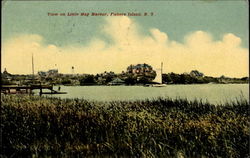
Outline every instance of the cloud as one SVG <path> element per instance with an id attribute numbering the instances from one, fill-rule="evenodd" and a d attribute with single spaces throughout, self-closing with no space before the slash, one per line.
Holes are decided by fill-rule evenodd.
<path id="1" fill-rule="evenodd" d="M 36 71 L 58 68 L 61 73 L 71 73 L 71 67 L 74 66 L 77 73 L 100 73 L 106 71 L 113 71 L 118 73 L 126 69 L 129 64 L 146 63 L 152 65 L 155 69 L 160 67 L 160 63 L 164 62 L 163 73 L 173 72 L 178 73 L 189 72 L 194 69 L 196 69 L 210 76 L 219 76 L 223 75 L 227 76 L 236 77 L 248 76 L 248 49 L 241 47 L 241 39 L 232 33 L 225 34 L 221 40 L 214 40 L 212 35 L 206 32 L 200 30 L 190 33 L 183 37 L 185 43 L 181 43 L 173 40 L 164 32 L 156 28 L 151 28 L 148 35 L 144 35 L 140 33 L 140 26 L 133 19 L 126 17 L 108 17 L 100 32 L 112 40 L 111 44 L 101 38 L 93 37 L 88 44 L 84 45 L 70 46 L 71 45 L 61 47 L 51 44 L 45 44 L 46 39 L 37 34 L 25 35 L 21 35 L 14 37 L 3 43 L 2 56 L 2 69 L 5 68 L 11 73 L 22 74 L 31 74 L 31 57 L 33 52 Z"/>
<path id="2" fill-rule="evenodd" d="M 168 39 L 167 34 L 164 33 L 159 30 L 154 28 L 155 29 L 151 29 L 150 31 L 153 37 L 156 41 L 157 42 L 161 44 L 162 44 L 166 43 Z"/>

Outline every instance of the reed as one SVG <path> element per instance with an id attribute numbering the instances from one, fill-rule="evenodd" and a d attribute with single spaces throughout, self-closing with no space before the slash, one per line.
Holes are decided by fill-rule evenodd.
<path id="1" fill-rule="evenodd" d="M 249 139 L 250 133 L 249 128 L 250 124 L 249 107 L 249 102 L 243 99 L 223 105 L 213 105 L 199 101 L 189 101 L 185 99 L 180 99 L 158 98 L 154 100 L 97 102 L 78 99 L 65 99 L 30 96 L 4 95 L 2 98 L 1 114 L 2 144 L 1 157 L 104 157 L 106 156 L 117 157 L 180 157 L 180 155 L 187 157 L 245 157 L 249 156 Z"/>

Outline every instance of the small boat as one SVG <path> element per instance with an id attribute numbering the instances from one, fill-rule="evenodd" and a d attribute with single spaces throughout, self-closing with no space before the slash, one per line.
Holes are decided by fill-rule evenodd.
<path id="1" fill-rule="evenodd" d="M 67 92 L 61 92 L 53 90 L 49 91 L 51 92 L 42 92 L 42 94 L 67 94 Z"/>
<path id="2" fill-rule="evenodd" d="M 56 92 L 52 91 L 50 92 L 42 92 L 42 94 L 67 94 L 67 92 L 60 92 L 54 91 Z"/>
<path id="3" fill-rule="evenodd" d="M 150 85 L 150 87 L 166 87 L 168 85 L 166 84 L 154 84 Z"/>
<path id="4" fill-rule="evenodd" d="M 166 87 L 168 85 L 166 84 L 145 84 L 144 87 Z"/>
<path id="5" fill-rule="evenodd" d="M 156 69 L 156 77 L 153 82 L 155 83 L 151 84 L 147 84 L 143 86 L 147 87 L 166 87 L 167 85 L 168 84 L 163 84 L 162 79 L 162 70 L 163 64 L 161 61 L 161 69 Z"/>

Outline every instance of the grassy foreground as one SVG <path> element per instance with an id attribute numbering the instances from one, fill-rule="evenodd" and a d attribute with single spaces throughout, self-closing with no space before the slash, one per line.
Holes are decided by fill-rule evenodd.
<path id="1" fill-rule="evenodd" d="M 249 101 L 243 100 L 225 105 L 216 106 L 196 101 L 192 102 L 180 99 L 164 99 L 160 98 L 152 101 L 136 101 L 94 102 L 78 99 L 60 99 L 29 96 L 2 96 L 1 115 L 2 143 L 1 156 L 4 157 L 183 157 L 245 157 L 249 156 L 250 117 L 248 112 L 249 108 Z"/>

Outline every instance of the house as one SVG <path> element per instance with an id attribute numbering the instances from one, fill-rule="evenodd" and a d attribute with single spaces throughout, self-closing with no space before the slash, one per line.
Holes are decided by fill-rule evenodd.
<path id="1" fill-rule="evenodd" d="M 156 74 L 156 71 L 153 70 L 152 66 L 149 65 L 145 63 L 143 64 L 131 65 L 127 68 L 127 72 L 125 73 L 129 74 L 133 76 L 139 80 L 142 78 L 146 78 L 150 81 L 151 81 L 155 78 Z"/>
<path id="2" fill-rule="evenodd" d="M 58 75 L 58 70 L 56 69 L 52 69 L 50 70 L 46 73 L 50 76 L 54 76 Z"/>
<path id="3" fill-rule="evenodd" d="M 53 77 L 58 75 L 59 74 L 57 69 L 52 69 L 46 72 L 44 71 L 39 71 L 38 74 L 40 77 Z"/>
<path id="4" fill-rule="evenodd" d="M 3 73 L 2 74 L 2 78 L 4 79 L 11 80 L 12 79 L 12 75 L 11 74 L 7 72 L 6 68 L 5 68 Z"/>
<path id="5" fill-rule="evenodd" d="M 204 75 L 204 74 L 196 70 L 192 70 L 190 73 L 191 76 L 196 77 L 203 77 Z"/>
<path id="6" fill-rule="evenodd" d="M 107 84 L 109 85 L 124 85 L 125 83 L 125 81 L 124 81 L 117 77 L 118 78 L 113 79 L 112 81 Z"/>
<path id="7" fill-rule="evenodd" d="M 145 73 L 149 73 L 154 71 L 152 67 L 149 65 L 145 63 L 144 64 L 130 65 L 127 69 L 127 73 L 141 74 Z"/>
<path id="8" fill-rule="evenodd" d="M 43 71 L 39 71 L 38 74 L 39 76 L 44 77 L 45 77 L 47 73 Z"/>

